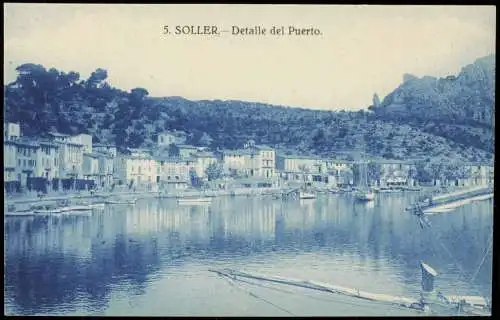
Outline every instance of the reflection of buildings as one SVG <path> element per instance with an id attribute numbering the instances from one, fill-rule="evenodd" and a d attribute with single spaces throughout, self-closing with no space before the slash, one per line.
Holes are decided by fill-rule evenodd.
<path id="1" fill-rule="evenodd" d="M 222 231 L 224 237 L 232 237 L 236 236 L 248 239 L 270 239 L 274 238 L 275 216 L 278 202 L 271 202 L 263 205 L 260 201 L 256 202 L 252 199 L 238 199 L 244 202 L 237 206 L 233 203 L 229 208 L 223 198 L 220 203 L 216 202 L 210 207 L 204 205 L 196 206 L 181 206 L 173 201 L 160 201 L 142 202 L 137 205 L 133 212 L 129 212 L 126 217 L 126 229 L 128 234 L 136 234 L 161 233 L 166 231 L 178 233 L 181 238 L 188 241 L 197 240 L 208 242 L 213 234 L 220 236 Z"/>
<path id="2" fill-rule="evenodd" d="M 90 256 L 92 244 L 91 223 L 89 217 L 70 217 L 66 220 L 59 218 L 49 219 L 46 224 L 39 219 L 19 219 L 7 220 L 5 223 L 5 243 L 7 260 L 10 255 L 16 255 L 25 253 L 29 250 L 35 252 L 48 252 L 55 251 L 61 253 L 71 253 L 81 257 Z"/>
<path id="3" fill-rule="evenodd" d="M 264 203 L 263 201 L 255 202 L 252 199 L 237 212 L 232 212 L 227 215 L 223 213 L 222 215 L 226 215 L 227 222 L 226 227 L 227 232 L 232 236 L 236 236 L 253 239 L 266 240 L 274 238 L 275 231 L 275 227 L 277 203 L 276 202 Z"/>

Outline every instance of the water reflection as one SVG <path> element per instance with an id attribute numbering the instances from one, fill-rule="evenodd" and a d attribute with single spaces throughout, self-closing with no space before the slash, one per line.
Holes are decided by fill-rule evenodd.
<path id="1" fill-rule="evenodd" d="M 182 270 L 196 262 L 208 265 L 224 261 L 228 264 L 242 263 L 249 267 L 254 265 L 291 274 L 297 272 L 299 276 L 349 285 L 370 286 L 369 279 L 379 288 L 399 294 L 418 293 L 419 287 L 418 260 L 423 259 L 442 273 L 437 283 L 445 293 L 491 294 L 491 250 L 473 284 L 468 283 L 478 266 L 488 246 L 492 228 L 492 202 L 471 203 L 451 214 L 431 216 L 432 229 L 422 230 L 414 218 L 403 210 L 418 195 L 381 195 L 371 204 L 357 203 L 348 195 L 333 195 L 310 201 L 294 201 L 284 202 L 262 198 L 216 198 L 211 205 L 181 206 L 170 200 L 141 200 L 134 206 L 109 206 L 102 212 L 96 212 L 91 216 L 74 216 L 26 219 L 7 219 L 4 224 L 5 232 L 5 286 L 7 309 L 14 313 L 29 314 L 55 313 L 59 310 L 101 314 L 108 308 L 114 288 L 127 287 L 128 295 L 139 296 L 146 294 L 149 286 L 168 270 Z M 251 259 L 260 256 L 259 263 Z"/>

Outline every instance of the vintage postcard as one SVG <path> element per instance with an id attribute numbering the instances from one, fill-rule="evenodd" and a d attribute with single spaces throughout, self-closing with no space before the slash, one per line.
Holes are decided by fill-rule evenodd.
<path id="1" fill-rule="evenodd" d="M 6 315 L 111 316 L 418 316 L 491 315 L 492 293 L 495 73 L 496 9 L 492 6 L 302 5 L 158 4 L 35 4 L 5 3 L 4 8 L 4 309 Z"/>

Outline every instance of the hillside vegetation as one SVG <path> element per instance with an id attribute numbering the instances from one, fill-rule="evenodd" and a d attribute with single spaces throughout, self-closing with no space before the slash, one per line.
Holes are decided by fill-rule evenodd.
<path id="1" fill-rule="evenodd" d="M 395 159 L 412 157 L 480 161 L 488 160 L 493 156 L 494 76 L 495 72 L 494 58 L 488 57 L 477 61 L 472 65 L 465 67 L 458 76 L 444 79 L 406 77 L 406 81 L 380 103 L 376 101 L 369 111 L 347 112 L 334 112 L 295 108 L 239 101 L 191 101 L 178 97 L 152 98 L 145 88 L 136 88 L 128 92 L 112 87 L 106 82 L 107 71 L 99 68 L 87 79 L 81 79 L 78 73 L 72 71 L 68 73 L 34 64 L 25 64 L 17 67 L 18 75 L 16 81 L 4 87 L 5 120 L 21 123 L 25 135 L 43 135 L 53 129 L 63 133 L 88 133 L 94 136 L 96 142 L 113 143 L 121 147 L 145 147 L 152 146 L 159 132 L 175 129 L 186 131 L 189 144 L 208 145 L 213 148 L 239 148 L 249 139 L 294 153 L 330 156 L 340 152 L 358 149 L 371 155 Z"/>

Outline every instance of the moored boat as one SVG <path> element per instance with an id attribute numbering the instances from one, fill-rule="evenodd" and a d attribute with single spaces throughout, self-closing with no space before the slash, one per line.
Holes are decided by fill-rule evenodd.
<path id="1" fill-rule="evenodd" d="M 305 191 L 299 191 L 299 199 L 316 199 L 316 195 L 313 193 L 303 192 Z"/>
<path id="2" fill-rule="evenodd" d="M 62 213 L 62 211 L 56 206 L 39 206 L 34 208 L 33 212 L 38 215 L 50 215 L 55 214 L 57 215 Z"/>
<path id="3" fill-rule="evenodd" d="M 136 199 L 109 199 L 104 201 L 105 204 L 129 204 L 131 205 L 136 203 Z"/>
<path id="4" fill-rule="evenodd" d="M 210 197 L 200 197 L 198 198 L 181 198 L 176 201 L 180 204 L 207 204 L 212 202 L 212 198 Z"/>
<path id="5" fill-rule="evenodd" d="M 374 200 L 374 193 L 370 190 L 360 190 L 356 192 L 355 196 L 357 200 L 362 201 L 370 201 Z"/>
<path id="6" fill-rule="evenodd" d="M 35 214 L 36 213 L 32 210 L 22 210 L 18 211 L 6 211 L 4 212 L 4 216 L 19 217 L 23 217 L 34 216 Z"/>

